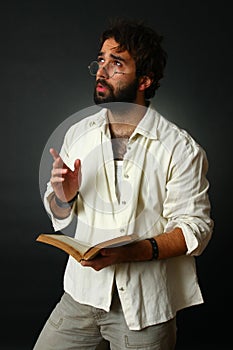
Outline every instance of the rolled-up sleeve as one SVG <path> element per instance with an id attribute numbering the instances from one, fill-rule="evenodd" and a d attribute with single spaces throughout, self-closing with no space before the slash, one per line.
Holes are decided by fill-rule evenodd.
<path id="1" fill-rule="evenodd" d="M 168 221 L 164 232 L 168 232 L 177 227 L 181 227 L 187 246 L 187 255 L 200 255 L 207 245 L 212 235 L 213 229 L 213 221 L 210 217 L 210 205 L 208 193 L 209 183 L 206 176 L 208 168 L 208 163 L 205 151 L 199 145 L 195 144 L 186 144 L 184 148 L 178 147 L 174 153 L 166 189 L 166 198 L 164 204 L 164 215 Z"/>
<path id="2" fill-rule="evenodd" d="M 51 219 L 54 230 L 56 231 L 60 230 L 60 231 L 65 228 L 71 223 L 73 219 L 75 214 L 74 215 L 75 209 L 75 205 L 73 205 L 69 216 L 64 219 L 59 219 L 54 216 L 52 212 L 50 207 L 49 198 L 53 191 L 53 189 L 50 183 L 50 181 L 47 185 L 47 189 L 44 195 L 44 205 L 47 212 Z"/>

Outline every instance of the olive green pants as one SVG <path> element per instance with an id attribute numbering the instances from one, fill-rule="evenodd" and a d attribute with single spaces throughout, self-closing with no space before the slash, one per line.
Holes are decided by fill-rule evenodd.
<path id="1" fill-rule="evenodd" d="M 138 349 L 136 350 L 172 350 L 175 348 L 176 336 L 176 320 L 175 318 L 167 322 L 145 328 L 139 331 L 133 331 L 129 329 L 125 321 L 118 295 L 114 293 L 111 309 L 109 312 L 86 305 L 79 304 L 65 292 L 60 301 L 52 312 L 41 333 L 37 341 L 33 350 L 84 350 L 106 349 L 106 344 L 100 345 L 102 340 L 105 339 L 109 342 L 109 348 L 112 350 Z"/>

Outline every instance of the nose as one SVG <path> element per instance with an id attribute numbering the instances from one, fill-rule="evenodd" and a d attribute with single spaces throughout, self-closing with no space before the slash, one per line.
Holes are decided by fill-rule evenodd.
<path id="1" fill-rule="evenodd" d="M 108 79 L 109 77 L 109 75 L 107 69 L 107 64 L 103 65 L 100 66 L 99 64 L 99 68 L 96 75 L 97 78 L 103 78 Z"/>

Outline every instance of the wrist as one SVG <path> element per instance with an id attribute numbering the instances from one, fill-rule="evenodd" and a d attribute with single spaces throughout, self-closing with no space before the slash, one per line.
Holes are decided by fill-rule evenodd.
<path id="1" fill-rule="evenodd" d="M 152 260 L 157 260 L 159 255 L 159 252 L 157 243 L 155 239 L 153 238 L 148 238 L 147 240 L 151 243 L 152 253 L 151 261 Z"/>
<path id="2" fill-rule="evenodd" d="M 152 257 L 152 245 L 149 239 L 144 239 L 130 245 L 122 247 L 122 249 L 124 249 L 123 253 L 123 257 L 124 261 L 131 262 L 136 262 L 149 261 L 153 260 Z"/>
<path id="3" fill-rule="evenodd" d="M 78 193 L 69 201 L 65 202 L 61 200 L 54 194 L 54 200 L 56 204 L 59 208 L 65 208 L 63 209 L 70 208 L 71 208 L 76 200 L 78 195 Z"/>

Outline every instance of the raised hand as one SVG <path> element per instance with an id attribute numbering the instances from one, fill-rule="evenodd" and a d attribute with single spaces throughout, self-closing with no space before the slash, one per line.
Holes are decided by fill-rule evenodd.
<path id="1" fill-rule="evenodd" d="M 51 175 L 50 181 L 53 188 L 55 194 L 57 198 L 64 202 L 67 202 L 74 198 L 78 191 L 81 183 L 81 163 L 79 159 L 76 159 L 74 163 L 74 172 L 65 164 L 60 156 L 54 148 L 50 148 L 50 153 L 54 160 Z"/>

